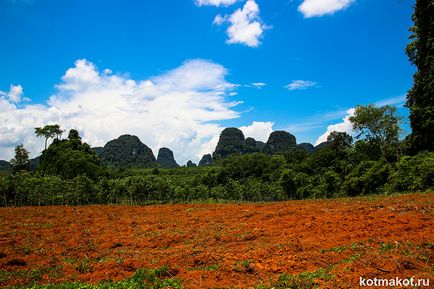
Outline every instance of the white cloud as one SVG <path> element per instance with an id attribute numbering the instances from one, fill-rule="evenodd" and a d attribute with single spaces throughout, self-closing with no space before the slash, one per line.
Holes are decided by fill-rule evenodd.
<path id="1" fill-rule="evenodd" d="M 273 130 L 273 127 L 274 123 L 272 122 L 261 122 L 253 121 L 251 125 L 247 126 L 243 126 L 239 128 L 243 133 L 246 138 L 251 137 L 257 140 L 265 142 L 267 141 L 269 136 Z"/>
<path id="2" fill-rule="evenodd" d="M 405 104 L 406 100 L 406 96 L 404 95 L 402 96 L 400 96 L 387 99 L 381 100 L 376 102 L 375 105 L 381 107 L 381 106 L 390 105 L 399 105 L 401 106 Z"/>
<path id="3" fill-rule="evenodd" d="M 308 116 L 304 118 L 298 118 L 296 122 L 293 122 L 287 126 L 286 126 L 285 130 L 295 134 L 307 132 L 312 131 L 316 129 L 323 128 L 325 123 L 335 120 L 339 118 L 343 118 L 347 113 L 347 109 L 339 109 L 339 110 L 322 113 Z"/>
<path id="4" fill-rule="evenodd" d="M 195 1 L 196 5 L 201 6 L 209 5 L 212 6 L 228 6 L 233 4 L 239 0 L 197 0 Z"/>
<path id="5" fill-rule="evenodd" d="M 337 11 L 344 9 L 350 6 L 355 0 L 305 0 L 298 6 L 298 10 L 303 14 L 305 18 L 318 17 L 329 14 L 333 14 Z"/>
<path id="6" fill-rule="evenodd" d="M 251 85 L 259 89 L 267 85 L 265 84 L 267 83 L 259 82 L 253 82 L 255 83 L 251 83 Z"/>
<path id="7" fill-rule="evenodd" d="M 227 19 L 219 14 L 217 15 L 216 15 L 213 21 L 213 24 L 218 25 L 222 25 Z"/>
<path id="8" fill-rule="evenodd" d="M 335 131 L 340 132 L 346 132 L 349 134 L 353 134 L 353 128 L 352 124 L 349 119 L 350 117 L 354 115 L 355 109 L 356 108 L 352 108 L 346 111 L 347 115 L 343 118 L 341 122 L 334 124 L 328 126 L 326 132 L 318 138 L 315 144 L 316 145 L 317 145 L 323 142 L 327 141 L 327 137 L 329 136 L 331 132 Z"/>
<path id="9" fill-rule="evenodd" d="M 317 84 L 316 82 L 303 80 L 294 80 L 289 84 L 285 87 L 289 90 L 299 90 L 306 89 L 310 87 L 316 86 Z"/>
<path id="10" fill-rule="evenodd" d="M 214 20 L 214 24 L 221 25 L 226 22 L 230 24 L 226 32 L 228 37 L 227 43 L 232 44 L 238 43 L 246 45 L 250 47 L 255 47 L 259 46 L 260 42 L 260 38 L 262 37 L 264 31 L 267 27 L 262 21 L 259 15 L 260 12 L 259 7 L 254 0 L 247 0 L 242 9 L 238 9 L 230 15 L 223 16 L 217 15 Z"/>
<path id="11" fill-rule="evenodd" d="M 223 129 L 218 122 L 239 117 L 239 113 L 232 109 L 239 102 L 229 102 L 224 99 L 236 86 L 225 80 L 228 71 L 221 65 L 206 60 L 191 60 L 176 68 L 161 75 L 144 80 L 134 80 L 122 75 L 108 74 L 98 70 L 91 62 L 83 59 L 76 61 L 75 66 L 67 70 L 60 83 L 55 94 L 50 97 L 46 104 L 19 106 L 5 95 L 0 96 L 0 159 L 11 159 L 15 145 L 22 143 L 30 150 L 32 157 L 38 156 L 43 147 L 43 140 L 34 136 L 34 127 L 57 122 L 65 129 L 77 128 L 84 140 L 93 146 L 100 146 L 122 134 L 135 134 L 156 153 L 159 148 L 164 146 L 172 149 L 178 162 L 183 164 L 188 160 L 198 158 L 197 154 L 208 141 Z"/>
<path id="12" fill-rule="evenodd" d="M 13 103 L 17 103 L 21 102 L 23 94 L 23 89 L 21 85 L 11 85 L 9 91 L 9 92 L 0 91 L 0 97 L 4 97 L 9 101 Z M 27 98 L 24 100 L 28 100 Z"/>

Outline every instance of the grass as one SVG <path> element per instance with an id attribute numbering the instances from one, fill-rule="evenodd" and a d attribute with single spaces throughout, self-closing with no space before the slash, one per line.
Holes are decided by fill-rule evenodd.
<path id="1" fill-rule="evenodd" d="M 29 284 L 34 284 L 38 282 L 42 279 L 43 272 L 37 269 L 33 269 L 31 270 L 20 270 L 11 272 L 3 270 L 0 270 L 0 284 L 8 282 L 11 279 L 24 279 Z"/>
<path id="2" fill-rule="evenodd" d="M 332 252 L 341 253 L 345 251 L 345 250 L 349 248 L 346 246 L 337 246 L 339 247 L 335 247 L 328 249 L 323 249 L 322 248 L 321 253 Z"/>
<path id="3" fill-rule="evenodd" d="M 240 273 L 250 273 L 254 272 L 254 268 L 252 265 L 252 260 L 243 260 L 235 263 L 235 266 L 234 271 Z"/>
<path id="4" fill-rule="evenodd" d="M 320 284 L 318 280 L 328 281 L 334 277 L 330 273 L 331 267 L 326 269 L 320 269 L 316 271 L 312 272 L 303 272 L 297 275 L 291 274 L 286 274 L 284 273 L 279 276 L 278 280 L 269 286 L 265 287 L 263 285 L 259 285 L 256 289 L 264 289 L 268 288 L 281 289 L 306 289 L 319 288 Z"/>
<path id="5" fill-rule="evenodd" d="M 399 247 L 399 243 L 394 244 L 390 243 L 380 243 L 378 249 L 379 253 L 382 254 L 383 254 Z"/>
<path id="6" fill-rule="evenodd" d="M 5 287 L 9 289 L 137 289 L 163 289 L 161 288 L 170 289 L 182 289 L 181 281 L 177 278 L 173 277 L 168 267 L 164 266 L 163 267 L 151 270 L 143 269 L 138 270 L 133 276 L 124 280 L 118 282 L 106 281 L 95 285 L 91 284 L 75 283 L 48 284 L 44 285 L 33 284 L 26 286 L 17 286 Z"/>
<path id="7" fill-rule="evenodd" d="M 354 254 L 348 258 L 341 261 L 344 263 L 351 263 L 357 260 L 361 257 L 361 254 L 360 253 L 356 253 Z"/>

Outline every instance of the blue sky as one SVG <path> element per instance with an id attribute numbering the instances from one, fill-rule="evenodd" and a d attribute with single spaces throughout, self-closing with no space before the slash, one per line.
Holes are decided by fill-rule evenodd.
<path id="1" fill-rule="evenodd" d="M 283 0 L 182 0 L 167 2 L 160 1 L 58 0 L 0 0 L 0 159 L 10 159 L 15 145 L 23 142 L 35 157 L 40 151 L 42 140 L 35 139 L 32 128 L 56 121 L 67 129 L 77 127 L 85 139 L 93 145 L 101 145 L 122 133 L 135 133 L 156 152 L 162 146 L 170 147 L 181 164 L 191 158 L 196 162 L 202 153 L 211 152 L 221 129 L 228 126 L 242 127 L 245 134 L 264 140 L 271 130 L 285 129 L 296 135 L 298 142 L 317 142 L 330 129 L 349 130 L 345 118 L 357 104 L 377 103 L 398 105 L 400 113 L 406 117 L 409 113 L 402 106 L 406 92 L 411 87 L 414 70 L 405 54 L 414 1 L 380 0 Z M 159 115 L 166 117 L 175 115 L 171 121 L 156 120 Z M 117 120 L 112 122 L 105 119 L 111 117 Z"/>

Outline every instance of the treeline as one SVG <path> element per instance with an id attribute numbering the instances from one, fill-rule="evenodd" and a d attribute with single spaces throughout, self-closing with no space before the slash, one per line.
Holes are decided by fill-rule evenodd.
<path id="1" fill-rule="evenodd" d="M 337 150 L 329 146 L 311 154 L 299 149 L 283 154 L 268 156 L 262 153 L 239 155 L 234 155 L 217 162 L 215 166 L 197 167 L 184 167 L 172 169 L 146 169 L 108 170 L 98 177 L 81 174 L 71 178 L 20 171 L 14 174 L 8 174 L 0 177 L 0 191 L 2 195 L 1 206 L 44 205 L 118 204 L 146 204 L 153 203 L 245 201 L 274 201 L 309 198 L 324 198 L 385 193 L 422 191 L 434 189 L 434 153 L 426 152 L 413 156 L 404 156 L 394 163 L 383 159 L 374 160 L 363 158 L 358 146 L 353 146 Z"/>
<path id="2" fill-rule="evenodd" d="M 408 138 L 399 140 L 400 119 L 395 113 L 395 109 L 389 106 L 379 107 L 369 105 L 358 106 L 350 120 L 355 131 L 356 139 L 344 132 L 332 132 L 324 143 L 314 149 L 304 144 L 297 145 L 295 136 L 283 131 L 273 131 L 265 144 L 249 138 L 245 139 L 241 131 L 235 128 L 227 128 L 222 133 L 213 156 L 208 156 L 207 166 L 166 168 L 139 166 L 147 160 L 138 152 L 147 150 L 135 137 L 120 138 L 128 142 L 111 142 L 110 156 L 119 158 L 118 154 L 133 154 L 136 158 L 125 164 L 111 161 L 106 165 L 92 148 L 83 142 L 77 130 L 71 129 L 66 139 L 61 139 L 62 131 L 59 125 L 49 125 L 35 130 L 37 135 L 55 139 L 43 152 L 37 163 L 35 170 L 30 170 L 29 156 L 23 145 L 16 146 L 15 157 L 11 160 L 12 170 L 0 176 L 0 206 L 46 205 L 117 204 L 143 204 L 152 203 L 244 201 L 256 202 L 311 198 L 323 198 L 366 195 L 372 194 L 434 190 L 434 152 L 429 150 L 410 155 L 413 150 L 409 144 Z M 137 145 L 129 146 L 132 139 Z"/>

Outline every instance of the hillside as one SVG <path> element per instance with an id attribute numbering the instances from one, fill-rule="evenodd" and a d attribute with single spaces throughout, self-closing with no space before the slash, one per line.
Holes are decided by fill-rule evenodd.
<path id="1" fill-rule="evenodd" d="M 140 141 L 140 140 L 137 136 L 127 135 L 123 135 L 118 138 L 110 141 L 106 144 L 100 153 L 100 157 L 102 161 L 105 165 L 117 167 L 150 167 L 155 165 L 156 160 L 154 155 L 151 149 Z"/>

